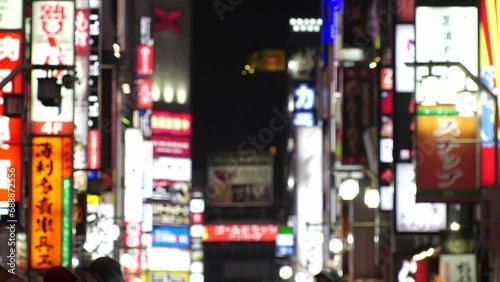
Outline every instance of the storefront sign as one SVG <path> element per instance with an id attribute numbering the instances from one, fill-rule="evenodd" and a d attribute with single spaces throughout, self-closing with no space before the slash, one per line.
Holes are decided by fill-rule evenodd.
<path id="1" fill-rule="evenodd" d="M 185 248 L 189 248 L 190 244 L 189 231 L 189 226 L 153 226 L 153 232 L 152 230 L 153 238 L 153 247 L 168 247 Z"/>
<path id="2" fill-rule="evenodd" d="M 191 158 L 191 139 L 188 137 L 164 136 L 153 136 L 152 140 L 154 148 L 154 156 L 165 156 L 185 158 Z"/>
<path id="3" fill-rule="evenodd" d="M 315 123 L 316 100 L 315 85 L 315 81 L 296 81 L 293 83 L 294 101 L 294 114 L 293 121 L 294 125 L 299 126 L 313 126 Z"/>
<path id="4" fill-rule="evenodd" d="M 153 74 L 153 53 L 154 51 L 152 46 L 146 46 L 142 45 L 137 47 L 137 75 L 142 76 L 149 76 Z"/>
<path id="5" fill-rule="evenodd" d="M 0 9 L 0 30 L 14 30 L 19 29 L 19 30 L 23 28 L 23 22 L 24 18 L 23 13 L 23 2 L 18 0 L 3 0 Z"/>
<path id="6" fill-rule="evenodd" d="M 75 30 L 74 1 L 33 1 L 32 8 L 32 34 L 31 63 L 39 65 L 65 65 L 70 66 L 74 65 L 75 61 L 74 53 L 75 49 Z M 60 107 L 48 107 L 43 105 L 38 99 L 38 78 L 42 78 L 47 77 L 47 70 L 33 70 L 31 77 L 31 110 L 32 134 L 37 135 L 71 135 L 73 130 L 73 118 L 74 106 L 73 89 L 61 88 L 61 93 L 62 99 Z M 52 71 L 51 76 L 58 78 L 65 74 L 65 71 Z"/>
<path id="7" fill-rule="evenodd" d="M 168 204 L 152 203 L 153 220 L 153 224 L 158 226 L 163 225 L 189 225 L 190 223 L 189 213 L 190 213 L 188 205 L 180 205 Z"/>
<path id="8" fill-rule="evenodd" d="M 177 113 L 161 111 L 153 111 L 151 118 L 151 126 L 153 135 L 157 135 L 166 134 L 174 135 L 191 136 L 191 113 Z"/>
<path id="9" fill-rule="evenodd" d="M 203 240 L 205 242 L 275 242 L 278 232 L 278 226 L 267 224 L 240 224 L 238 225 L 205 225 L 205 232 Z"/>
<path id="10" fill-rule="evenodd" d="M 156 271 L 151 271 L 148 273 L 144 273 L 143 276 L 143 281 L 160 282 L 188 282 L 189 280 L 189 273 L 187 272 L 178 272 Z"/>
<path id="11" fill-rule="evenodd" d="M 464 254 L 458 255 L 442 254 L 440 257 L 439 270 L 441 281 L 458 281 L 477 282 L 477 273 L 476 254 Z"/>
<path id="12" fill-rule="evenodd" d="M 146 78 L 137 80 L 137 105 L 138 109 L 149 109 L 153 107 L 152 92 L 152 80 L 150 79 L 144 79 Z"/>
<path id="13" fill-rule="evenodd" d="M 415 69 L 412 67 L 406 66 L 406 63 L 415 61 L 415 29 L 413 24 L 396 24 L 395 29 L 395 83 L 394 87 L 397 92 L 414 92 L 415 86 Z"/>
<path id="14" fill-rule="evenodd" d="M 191 181 L 191 159 L 187 158 L 160 157 L 155 159 L 154 158 L 153 175 L 153 179 L 158 180 L 185 181 Z"/>
<path id="15" fill-rule="evenodd" d="M 88 54 L 89 50 L 89 10 L 85 9 L 77 9 L 75 13 L 75 53 L 78 55 L 84 55 Z"/>
<path id="16" fill-rule="evenodd" d="M 393 85 L 393 69 L 389 67 L 382 67 L 380 70 L 380 90 L 385 91 L 392 91 Z"/>
<path id="17" fill-rule="evenodd" d="M 88 168 L 93 170 L 97 170 L 100 169 L 100 164 L 101 154 L 100 150 L 101 140 L 100 131 L 98 130 L 90 130 L 88 133 Z"/>
<path id="18" fill-rule="evenodd" d="M 478 201 L 480 194 L 479 188 L 478 155 L 478 143 L 467 141 L 476 139 L 478 135 L 478 122 L 477 117 L 461 117 L 456 113 L 455 106 L 446 106 L 427 107 L 419 106 L 417 110 L 416 127 L 417 125 L 416 181 L 418 189 L 417 194 L 417 201 Z"/>
<path id="19" fill-rule="evenodd" d="M 89 15 L 89 56 L 88 83 L 89 87 L 88 102 L 88 123 L 89 129 L 99 129 L 100 123 L 100 95 L 101 88 L 99 77 L 101 73 L 101 62 L 100 41 L 101 37 L 100 8 L 95 8 L 90 10 Z"/>
<path id="20" fill-rule="evenodd" d="M 33 145 L 32 164 L 31 212 L 31 223 L 32 229 L 30 241 L 31 260 L 30 265 L 32 269 L 46 269 L 56 265 L 68 266 L 70 254 L 71 230 L 71 204 L 72 150 L 72 141 L 70 137 L 35 137 L 31 140 Z"/>

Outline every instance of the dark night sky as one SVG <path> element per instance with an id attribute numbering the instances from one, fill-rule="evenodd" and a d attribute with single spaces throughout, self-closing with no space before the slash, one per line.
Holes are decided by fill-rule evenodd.
<path id="1" fill-rule="evenodd" d="M 208 151 L 217 150 L 235 151 L 238 145 L 250 135 L 256 135 L 260 129 L 269 123 L 272 108 L 282 106 L 286 93 L 286 79 L 284 75 L 267 75 L 241 76 L 241 72 L 248 56 L 254 51 L 264 48 L 286 48 L 289 27 L 288 20 L 291 16 L 319 17 L 319 1 L 311 0 L 242 0 L 240 5 L 236 6 L 233 11 L 226 11 L 223 15 L 225 20 L 221 21 L 213 5 L 213 0 L 193 0 L 193 39 L 192 72 L 193 150 L 194 168 L 203 168 L 206 163 L 205 155 Z M 229 0 L 218 0 L 225 3 Z"/>

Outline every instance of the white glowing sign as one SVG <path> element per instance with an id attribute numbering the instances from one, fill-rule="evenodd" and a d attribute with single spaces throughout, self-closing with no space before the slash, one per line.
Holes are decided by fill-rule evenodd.
<path id="1" fill-rule="evenodd" d="M 32 6 L 32 44 L 31 63 L 35 65 L 64 65 L 71 66 L 75 64 L 75 41 L 74 37 L 75 31 L 74 1 L 35 1 Z M 32 134 L 49 135 L 59 135 L 72 134 L 73 126 L 73 90 L 64 88 L 61 89 L 62 100 L 60 108 L 56 107 L 46 107 L 37 99 L 38 83 L 38 78 L 47 77 L 47 70 L 33 70 L 31 81 L 31 108 Z M 67 73 L 64 71 L 53 71 L 48 74 L 58 78 Z"/>
<path id="2" fill-rule="evenodd" d="M 297 188 L 297 256 L 300 265 L 304 266 L 311 276 L 318 273 L 323 268 L 323 251 L 321 238 L 323 227 L 323 190 L 322 177 L 323 173 L 322 160 L 323 136 L 321 127 L 297 127 L 297 178 L 296 182 Z"/>
<path id="3" fill-rule="evenodd" d="M 19 0 L 2 0 L 0 7 L 0 30 L 9 30 L 22 29 L 23 21 L 24 17 L 23 16 L 23 1 Z"/>

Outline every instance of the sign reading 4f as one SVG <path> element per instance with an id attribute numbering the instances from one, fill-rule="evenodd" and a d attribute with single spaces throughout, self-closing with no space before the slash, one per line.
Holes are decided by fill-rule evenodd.
<path id="1" fill-rule="evenodd" d="M 298 88 L 295 89 L 294 94 L 295 102 L 294 106 L 296 112 L 301 111 L 310 111 L 314 109 L 315 93 L 313 88 L 309 87 L 309 85 L 305 84 L 300 84 Z"/>

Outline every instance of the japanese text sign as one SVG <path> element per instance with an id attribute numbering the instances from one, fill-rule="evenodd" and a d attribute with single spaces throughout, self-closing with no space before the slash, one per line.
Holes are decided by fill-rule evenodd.
<path id="1" fill-rule="evenodd" d="M 17 0 L 2 0 L 0 7 L 0 29 L 9 29 L 7 30 L 22 29 L 23 27 L 23 1 Z"/>
<path id="2" fill-rule="evenodd" d="M 144 46 L 138 46 L 137 49 L 137 75 L 142 76 L 149 76 L 153 74 L 153 46 L 146 46 L 142 45 Z"/>
<path id="3" fill-rule="evenodd" d="M 75 20 L 74 1 L 33 1 L 32 8 L 32 50 L 31 63 L 42 65 L 60 65 L 73 66 L 75 62 Z M 62 101 L 60 107 L 48 107 L 43 105 L 38 99 L 38 78 L 47 77 L 47 71 L 45 70 L 33 70 L 31 82 L 31 109 L 32 133 L 36 135 L 71 135 L 73 128 L 73 114 L 74 110 L 73 99 L 73 90 L 62 87 L 61 90 Z M 48 75 L 57 78 L 61 77 L 67 71 L 51 71 Z"/>
<path id="4" fill-rule="evenodd" d="M 30 264 L 32 269 L 45 269 L 62 264 L 63 226 L 63 201 L 68 199 L 63 199 L 63 177 L 67 178 L 71 177 L 71 168 L 72 164 L 71 153 L 72 142 L 70 137 L 34 137 L 32 140 L 32 176 L 31 199 L 31 229 L 32 227 L 30 242 L 31 259 Z M 66 237 L 71 234 L 65 234 Z"/>
<path id="5" fill-rule="evenodd" d="M 0 31 L 0 79 L 4 79 L 12 70 L 22 62 L 22 44 L 23 40 L 21 32 L 8 32 Z M 15 77 L 13 81 L 9 82 L 2 90 L 2 92 L 10 93 L 14 93 L 18 94 L 22 92 L 22 74 L 20 74 Z"/>
<path id="6" fill-rule="evenodd" d="M 75 16 L 75 52 L 77 55 L 84 54 L 88 54 L 89 50 L 89 10 L 77 10 Z"/>
<path id="7" fill-rule="evenodd" d="M 162 111 L 153 111 L 151 119 L 151 123 L 152 131 L 153 135 L 162 134 L 189 136 L 191 135 L 191 114 L 187 113 L 177 113 Z"/>
<path id="8" fill-rule="evenodd" d="M 441 281 L 454 281 L 473 282 L 477 282 L 476 258 L 475 254 L 462 254 L 458 255 L 444 254 L 440 257 L 440 268 L 439 272 L 441 275 Z"/>
<path id="9" fill-rule="evenodd" d="M 277 236 L 278 230 L 278 226 L 269 224 L 244 224 L 240 225 L 205 225 L 205 233 L 203 237 L 205 242 L 230 242 L 234 241 L 245 242 L 271 242 L 275 241 Z"/>

